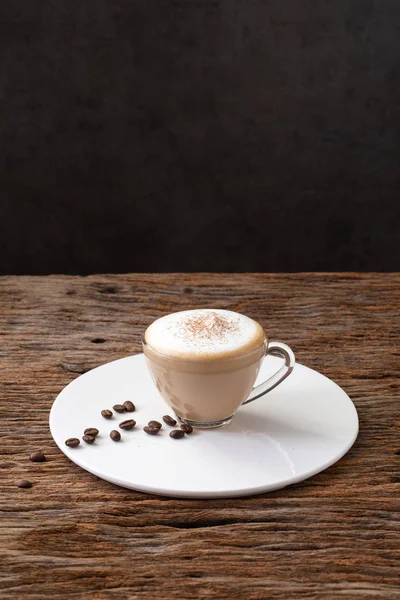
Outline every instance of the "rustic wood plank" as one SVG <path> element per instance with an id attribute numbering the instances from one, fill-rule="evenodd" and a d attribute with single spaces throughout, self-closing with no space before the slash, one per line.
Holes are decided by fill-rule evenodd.
<path id="1" fill-rule="evenodd" d="M 0 478 L 0 596 L 6 598 L 172 599 L 320 599 L 400 599 L 399 557 L 400 421 L 399 402 L 400 274 L 263 274 L 151 274 L 78 277 L 0 277 Z M 289 342 L 299 360 L 339 382 L 354 400 L 360 416 L 360 435 L 352 451 L 337 464 L 312 479 L 280 491 L 249 498 L 229 500 L 187 500 L 156 497 L 124 490 L 98 479 L 69 462 L 53 443 L 48 428 L 48 414 L 55 395 L 73 378 L 99 364 L 139 351 L 142 331 L 155 317 L 178 309 L 216 306 L 243 312 L 259 320 L 271 336 Z M 42 448 L 48 458 L 47 463 L 30 463 L 28 453 Z M 34 482 L 32 489 L 19 489 L 15 483 L 24 478 Z"/>

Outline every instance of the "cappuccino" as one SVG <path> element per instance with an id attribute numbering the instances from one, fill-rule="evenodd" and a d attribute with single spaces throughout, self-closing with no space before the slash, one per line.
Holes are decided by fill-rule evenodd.
<path id="1" fill-rule="evenodd" d="M 199 427 L 214 427 L 227 424 L 236 410 L 250 394 L 266 351 L 266 337 L 263 328 L 255 321 L 244 315 L 225 310 L 197 309 L 170 314 L 155 321 L 145 332 L 143 348 L 150 373 L 161 395 L 181 421 Z"/>

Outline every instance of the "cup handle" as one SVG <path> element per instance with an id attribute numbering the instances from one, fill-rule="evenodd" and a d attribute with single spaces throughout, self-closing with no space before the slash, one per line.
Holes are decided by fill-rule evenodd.
<path id="1" fill-rule="evenodd" d="M 247 404 L 261 397 L 273 389 L 289 376 L 293 370 L 295 363 L 295 355 L 289 346 L 283 343 L 275 341 L 266 342 L 266 355 L 273 355 L 282 357 L 284 359 L 285 363 L 277 372 L 265 381 L 254 388 L 247 399 L 241 404 L 243 405 Z"/>

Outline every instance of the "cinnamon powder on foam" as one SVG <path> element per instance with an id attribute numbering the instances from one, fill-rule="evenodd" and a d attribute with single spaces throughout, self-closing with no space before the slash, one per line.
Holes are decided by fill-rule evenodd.
<path id="1" fill-rule="evenodd" d="M 193 315 L 186 319 L 182 319 L 181 323 L 175 323 L 167 328 L 173 331 L 176 336 L 191 342 L 195 345 L 206 346 L 210 342 L 222 342 L 228 337 L 238 333 L 240 329 L 239 324 L 239 319 L 236 317 L 230 317 L 212 312 L 204 314 Z"/>

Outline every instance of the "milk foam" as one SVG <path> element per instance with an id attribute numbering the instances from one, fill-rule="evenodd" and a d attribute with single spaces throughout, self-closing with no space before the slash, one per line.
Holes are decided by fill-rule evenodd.
<path id="1" fill-rule="evenodd" d="M 189 360 L 193 359 L 204 360 L 212 358 L 222 358 L 242 355 L 259 347 L 264 342 L 265 334 L 261 326 L 254 320 L 244 315 L 230 311 L 215 309 L 197 309 L 173 313 L 160 318 L 151 324 L 145 334 L 145 341 L 155 351 L 167 356 Z"/>

